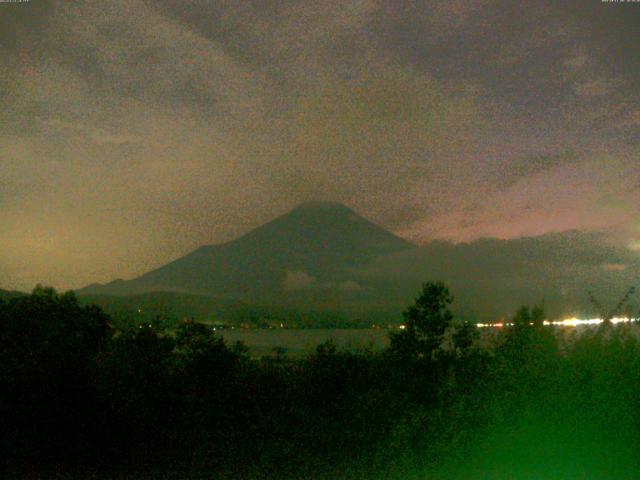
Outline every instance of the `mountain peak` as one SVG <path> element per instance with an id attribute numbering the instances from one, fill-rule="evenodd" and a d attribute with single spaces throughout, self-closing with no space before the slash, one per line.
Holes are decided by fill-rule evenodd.
<path id="1" fill-rule="evenodd" d="M 334 286 L 356 282 L 356 272 L 364 271 L 376 258 L 414 248 L 411 243 L 376 225 L 341 203 L 322 201 L 302 203 L 292 210 L 227 243 L 202 247 L 185 256 L 133 280 L 118 284 L 106 285 L 98 289 L 101 293 L 112 292 L 178 291 L 244 299 L 287 299 L 289 294 L 285 280 L 293 274 L 310 278 L 315 285 Z"/>
<path id="2" fill-rule="evenodd" d="M 312 200 L 310 201 L 302 202 L 293 209 L 335 209 L 333 208 L 342 209 L 346 209 L 351 210 L 346 206 L 339 202 L 323 200 Z"/>
<path id="3" fill-rule="evenodd" d="M 246 234 L 242 239 L 253 238 L 258 238 L 263 242 L 271 243 L 277 242 L 283 245 L 289 244 L 286 248 L 299 249 L 303 244 L 324 245 L 324 248 L 337 248 L 350 244 L 356 250 L 366 249 L 377 240 L 383 243 L 390 242 L 398 247 L 401 243 L 405 247 L 411 245 L 407 241 L 398 237 L 369 221 L 344 204 L 331 201 L 308 201 L 298 205 L 288 212 Z"/>

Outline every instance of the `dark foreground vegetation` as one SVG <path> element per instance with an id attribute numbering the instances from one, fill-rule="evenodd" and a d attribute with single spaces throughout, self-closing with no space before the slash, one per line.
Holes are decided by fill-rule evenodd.
<path id="1" fill-rule="evenodd" d="M 406 329 L 393 336 L 388 351 L 339 351 L 330 342 L 319 346 L 315 354 L 301 360 L 279 355 L 259 360 L 250 359 L 243 344 L 227 346 L 209 327 L 186 321 L 171 335 L 149 328 L 113 329 L 109 318 L 97 307 L 79 305 L 72 293 L 59 295 L 51 289 L 37 288 L 32 295 L 0 303 L 0 453 L 4 474 L 16 477 L 190 478 L 289 479 L 393 478 L 502 479 L 632 479 L 640 469 L 640 348 L 633 325 L 610 326 L 568 334 L 542 325 L 542 310 L 523 308 L 514 317 L 514 326 L 481 341 L 475 326 L 457 324 L 448 309 L 452 297 L 442 284 L 429 283 L 405 314 Z"/>

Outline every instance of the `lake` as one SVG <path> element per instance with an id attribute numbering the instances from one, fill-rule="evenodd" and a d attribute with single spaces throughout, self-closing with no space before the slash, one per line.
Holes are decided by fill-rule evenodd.
<path id="1" fill-rule="evenodd" d="M 300 355 L 312 353 L 318 345 L 328 340 L 333 340 L 338 347 L 353 350 L 364 348 L 371 348 L 378 351 L 389 345 L 388 336 L 389 330 L 385 329 L 236 329 L 230 330 L 222 330 L 221 334 L 229 346 L 239 340 L 246 344 L 252 356 L 273 355 L 273 349 L 283 347 L 287 355 Z"/>

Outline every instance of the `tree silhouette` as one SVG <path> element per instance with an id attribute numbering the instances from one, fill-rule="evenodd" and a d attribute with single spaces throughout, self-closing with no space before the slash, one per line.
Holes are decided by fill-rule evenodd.
<path id="1" fill-rule="evenodd" d="M 107 316 L 96 306 L 81 307 L 72 291 L 60 295 L 52 288 L 38 285 L 30 295 L 14 298 L 0 305 L 0 406 L 0 432 L 0 443 L 18 451 L 22 449 L 40 461 L 55 457 L 59 460 L 73 451 L 78 455 L 87 447 L 80 437 L 80 432 L 86 429 L 93 407 L 89 394 L 96 356 L 110 336 Z"/>
<path id="2" fill-rule="evenodd" d="M 453 302 L 453 298 L 445 284 L 441 282 L 428 282 L 423 284 L 420 295 L 416 299 L 413 305 L 403 312 L 404 324 L 404 329 L 397 333 L 391 333 L 391 350 L 399 354 L 431 359 L 441 346 L 445 332 L 450 325 L 453 318 L 449 305 Z"/>
<path id="3" fill-rule="evenodd" d="M 209 390 L 228 378 L 238 361 L 238 355 L 228 348 L 222 337 L 215 334 L 210 326 L 189 320 L 181 323 L 176 332 L 175 340 L 176 344 L 175 353 L 184 376 L 197 390 Z"/>
<path id="4" fill-rule="evenodd" d="M 453 346 L 457 353 L 463 355 L 467 354 L 473 345 L 478 335 L 477 327 L 472 323 L 465 321 L 462 325 L 458 326 L 452 335 Z"/>

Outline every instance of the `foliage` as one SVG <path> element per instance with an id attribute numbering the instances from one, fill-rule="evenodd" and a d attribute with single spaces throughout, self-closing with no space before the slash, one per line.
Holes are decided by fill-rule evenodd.
<path id="1" fill-rule="evenodd" d="M 304 359 L 281 355 L 253 360 L 242 343 L 230 348 L 210 327 L 189 320 L 170 333 L 150 326 L 116 330 L 99 308 L 78 305 L 74 296 L 38 286 L 31 295 L 0 302 L 0 450 L 2 466 L 25 469 L 14 476 L 62 477 L 83 470 L 114 477 L 160 476 L 177 471 L 183 477 L 314 479 L 347 478 L 543 478 L 553 471 L 557 478 L 633 478 L 638 469 L 640 429 L 636 414 L 640 406 L 640 351 L 637 325 L 620 325 L 573 334 L 544 325 L 544 309 L 523 307 L 515 313 L 510 326 L 495 336 L 468 323 L 456 324 L 448 308 L 453 298 L 444 284 L 425 283 L 415 303 L 405 311 L 405 330 L 393 337 L 389 351 L 346 351 L 327 341 Z"/>
<path id="2" fill-rule="evenodd" d="M 446 286 L 440 282 L 430 282 L 423 284 L 421 292 L 413 305 L 403 312 L 404 322 L 404 329 L 399 333 L 393 334 L 391 338 L 391 349 L 399 355 L 412 357 L 416 356 L 431 359 L 441 346 L 446 330 L 450 326 L 453 316 L 448 306 L 453 302 L 453 298 Z"/>

